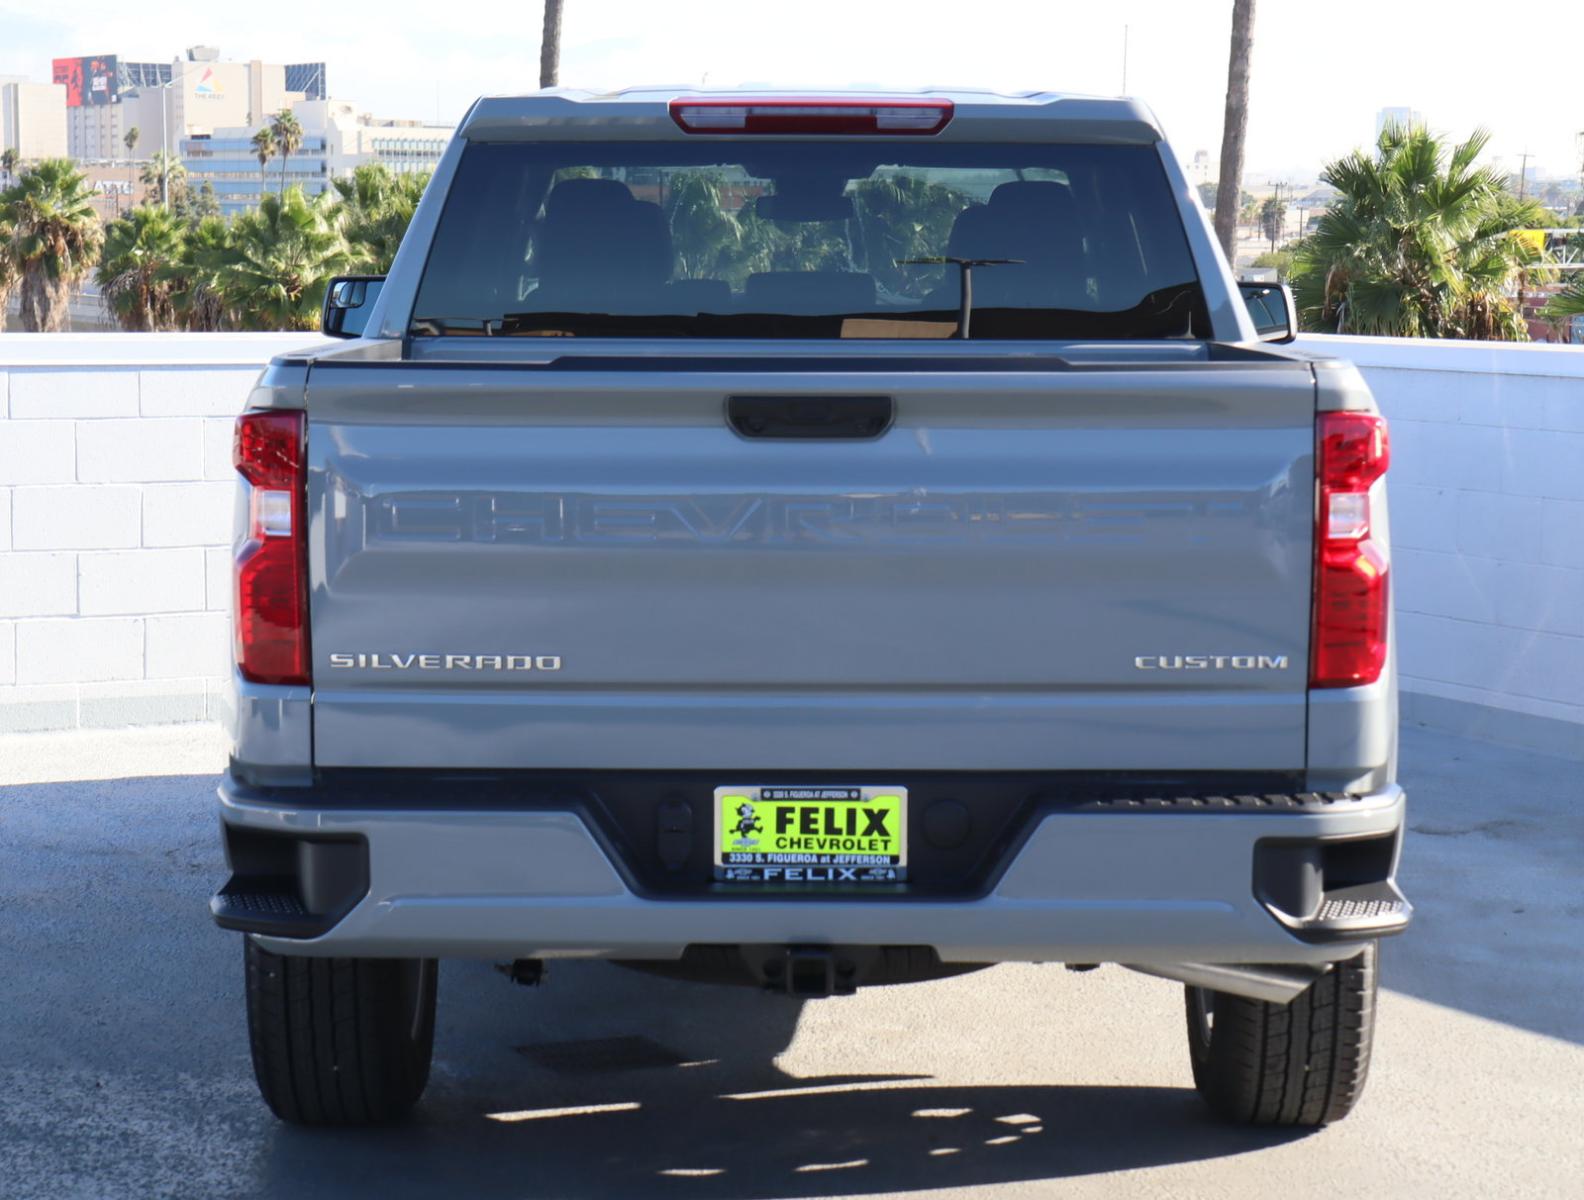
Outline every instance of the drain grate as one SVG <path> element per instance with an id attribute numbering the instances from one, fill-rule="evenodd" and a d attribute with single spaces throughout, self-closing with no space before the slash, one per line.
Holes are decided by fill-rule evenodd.
<path id="1" fill-rule="evenodd" d="M 512 1048 L 537 1065 L 561 1074 L 588 1074 L 675 1067 L 690 1060 L 686 1056 L 642 1035 L 615 1037 L 523 1045 Z"/>

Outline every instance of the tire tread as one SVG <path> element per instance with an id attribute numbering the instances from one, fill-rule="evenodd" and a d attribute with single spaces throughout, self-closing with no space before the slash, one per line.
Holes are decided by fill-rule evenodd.
<path id="1" fill-rule="evenodd" d="M 1264 1126 L 1319 1126 L 1343 1119 L 1353 1109 L 1362 1093 L 1370 1065 L 1378 972 L 1378 947 L 1372 944 L 1364 953 L 1336 965 L 1285 1006 L 1214 992 L 1214 1027 L 1208 1048 L 1201 1044 L 1196 1031 L 1193 988 L 1187 992 L 1190 1049 L 1196 1086 L 1216 1116 L 1233 1123 Z"/>
<path id="2" fill-rule="evenodd" d="M 276 956 L 244 937 L 249 1043 L 259 1089 L 267 1105 L 281 1120 L 304 1125 L 352 1125 L 388 1122 L 406 1114 L 426 1085 L 432 1053 L 435 1001 L 435 964 L 431 961 Z"/>

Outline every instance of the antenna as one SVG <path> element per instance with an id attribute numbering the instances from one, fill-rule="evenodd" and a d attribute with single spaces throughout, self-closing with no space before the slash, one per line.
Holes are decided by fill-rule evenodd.
<path id="1" fill-rule="evenodd" d="M 1128 67 L 1130 26 L 1124 23 L 1124 31 L 1122 61 L 1122 71 L 1121 94 L 1125 96 L 1128 90 Z"/>

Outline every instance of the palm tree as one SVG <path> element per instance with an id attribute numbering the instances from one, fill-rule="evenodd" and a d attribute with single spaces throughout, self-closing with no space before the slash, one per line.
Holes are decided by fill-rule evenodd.
<path id="1" fill-rule="evenodd" d="M 156 192 L 156 201 L 163 206 L 172 202 L 184 190 L 187 172 L 181 160 L 172 152 L 160 150 L 154 153 L 141 171 L 140 180 L 146 187 Z"/>
<path id="2" fill-rule="evenodd" d="M 222 280 L 228 277 L 232 261 L 232 242 L 230 225 L 217 214 L 200 217 L 187 231 L 179 259 L 166 268 L 163 281 L 170 289 L 170 296 L 176 316 L 185 329 L 207 333 L 235 325 L 222 293 Z"/>
<path id="3" fill-rule="evenodd" d="M 264 125 L 252 136 L 251 144 L 260 164 L 261 176 L 261 200 L 267 189 L 267 176 L 265 172 L 269 159 L 275 155 L 277 149 L 273 129 L 268 125 Z"/>
<path id="4" fill-rule="evenodd" d="M 545 0 L 541 49 L 540 88 L 556 87 L 558 83 L 563 0 Z"/>
<path id="5" fill-rule="evenodd" d="M 342 231 L 348 244 L 352 269 L 371 274 L 385 274 L 388 270 L 430 178 L 429 172 L 396 174 L 386 164 L 376 163 L 357 166 L 351 177 L 334 180 L 332 184 L 338 197 Z"/>
<path id="6" fill-rule="evenodd" d="M 718 278 L 739 286 L 753 268 L 751 262 L 752 248 L 746 243 L 743 226 L 722 207 L 720 193 L 725 181 L 719 173 L 705 170 L 678 171 L 671 176 L 663 205 L 673 240 L 676 274 L 679 279 Z"/>
<path id="7" fill-rule="evenodd" d="M 1218 239 L 1229 261 L 1235 263 L 1235 247 L 1239 196 L 1244 163 L 1244 151 L 1248 114 L 1249 80 L 1255 0 L 1234 0 L 1226 105 L 1214 228 Z"/>
<path id="8" fill-rule="evenodd" d="M 1561 320 L 1578 316 L 1584 316 L 1584 273 L 1574 273 L 1571 282 L 1551 298 L 1542 313 L 1545 318 L 1551 320 Z"/>
<path id="9" fill-rule="evenodd" d="M 324 291 L 330 277 L 345 269 L 349 256 L 332 210 L 324 197 L 309 199 L 295 184 L 277 196 L 262 196 L 259 208 L 240 214 L 232 224 L 230 253 L 217 281 L 223 306 L 232 311 L 245 329 L 310 330 L 316 328 Z"/>
<path id="10" fill-rule="evenodd" d="M 124 135 L 123 140 L 128 156 L 129 188 L 129 198 L 131 187 L 134 183 L 133 154 L 141 133 L 137 126 L 131 126 Z"/>
<path id="11" fill-rule="evenodd" d="M 45 159 L 25 172 L 14 186 L 0 194 L 0 224 L 10 225 L 9 251 L 20 280 L 21 320 L 24 331 L 53 332 L 65 327 L 71 285 L 88 274 L 96 260 L 104 232 L 86 178 L 69 159 Z"/>
<path id="12" fill-rule="evenodd" d="M 900 266 L 904 261 L 939 254 L 948 241 L 955 219 L 970 204 L 970 197 L 945 185 L 907 176 L 881 177 L 858 182 L 853 191 L 854 210 L 867 254 L 867 268 L 881 288 L 900 296 L 921 300 L 943 281 L 945 267 Z"/>
<path id="13" fill-rule="evenodd" d="M 146 331 L 176 328 L 176 316 L 172 298 L 172 268 L 182 260 L 184 231 L 179 217 L 156 204 L 136 207 L 106 227 L 103 250 L 96 274 L 103 298 L 123 330 Z"/>
<path id="14" fill-rule="evenodd" d="M 275 146 L 281 159 L 281 195 L 285 192 L 288 160 L 303 144 L 304 132 L 295 115 L 288 109 L 283 108 L 271 120 L 269 127 Z"/>
<path id="15" fill-rule="evenodd" d="M 0 332 L 5 329 L 10 296 L 18 281 L 19 277 L 13 253 L 13 231 L 5 216 L 3 208 L 0 208 Z"/>
<path id="16" fill-rule="evenodd" d="M 1475 163 L 1490 138 L 1484 130 L 1448 150 L 1441 139 L 1422 127 L 1389 127 L 1380 135 L 1374 156 L 1357 151 L 1328 165 L 1320 178 L 1341 193 L 1295 256 L 1293 283 L 1302 320 L 1307 328 L 1328 332 L 1491 340 L 1527 340 L 1527 327 L 1512 298 L 1527 268 L 1543 267 L 1543 254 L 1512 232 L 1544 223 L 1545 214 L 1533 200 L 1520 200 L 1505 192 L 1501 173 Z"/>
<path id="17" fill-rule="evenodd" d="M 0 170 L 4 171 L 6 187 L 9 187 L 14 181 L 15 173 L 20 160 L 18 150 L 14 147 L 6 147 L 0 154 Z"/>

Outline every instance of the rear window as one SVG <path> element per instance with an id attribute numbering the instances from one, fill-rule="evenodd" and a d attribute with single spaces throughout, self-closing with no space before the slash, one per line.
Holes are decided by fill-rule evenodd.
<path id="1" fill-rule="evenodd" d="M 414 307 L 413 335 L 817 338 L 951 338 L 982 338 L 1175 338 L 1208 336 L 1203 298 L 1176 206 L 1155 148 L 1143 146 L 849 143 L 710 139 L 706 142 L 477 143 L 467 146 L 445 204 Z"/>

